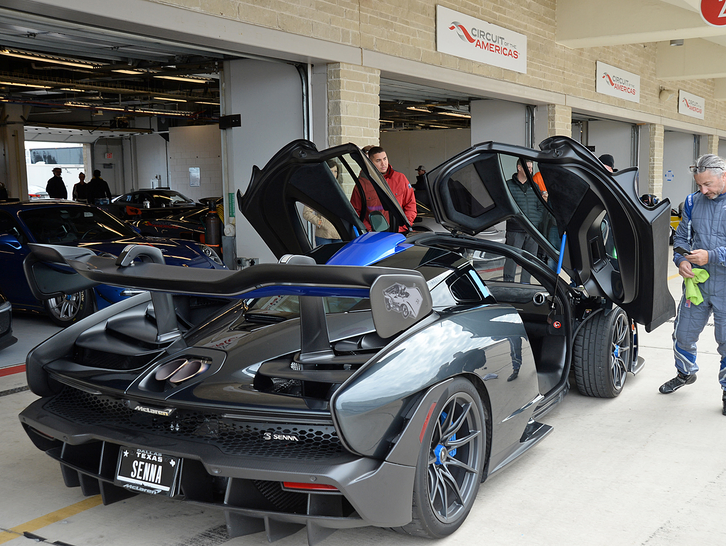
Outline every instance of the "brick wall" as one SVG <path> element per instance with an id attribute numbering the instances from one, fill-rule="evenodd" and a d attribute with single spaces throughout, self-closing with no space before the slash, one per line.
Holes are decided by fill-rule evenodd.
<path id="1" fill-rule="evenodd" d="M 659 196 L 663 196 L 663 166 L 664 144 L 664 126 L 659 124 L 654 124 L 649 126 L 649 144 L 650 150 L 648 170 L 649 182 L 648 192 Z"/>
<path id="2" fill-rule="evenodd" d="M 342 63 L 330 63 L 328 67 L 328 99 L 329 145 L 333 146 L 353 141 L 361 147 L 370 144 L 378 145 L 379 141 L 379 105 L 380 73 L 377 69 L 373 69 Z"/>
<path id="3" fill-rule="evenodd" d="M 547 109 L 547 135 L 552 136 L 559 135 L 571 137 L 572 133 L 571 121 L 572 117 L 572 109 L 569 107 L 550 104 Z"/>
<path id="4" fill-rule="evenodd" d="M 443 67 L 585 99 L 698 125 L 726 130 L 726 104 L 714 100 L 714 81 L 704 80 L 662 82 L 655 77 L 657 48 L 655 43 L 581 49 L 570 49 L 555 43 L 556 17 L 556 0 L 496 0 L 484 2 L 462 2 L 458 0 L 438 0 L 442 5 L 477 18 L 526 35 L 528 39 L 528 74 L 523 74 L 436 52 L 434 23 L 437 0 L 276 0 L 149 0 L 286 32 Z M 595 61 L 601 61 L 639 75 L 641 79 L 641 101 L 639 105 L 595 92 Z M 660 101 L 658 95 L 662 86 L 672 90 L 683 89 L 706 99 L 707 119 L 703 121 L 678 114 L 676 100 Z M 337 118 L 356 117 L 355 113 L 338 111 L 331 114 Z M 330 135 L 332 143 L 346 140 L 340 135 Z M 348 138 L 357 141 L 368 135 L 356 134 Z M 346 65 L 349 74 L 360 77 L 352 67 Z"/>

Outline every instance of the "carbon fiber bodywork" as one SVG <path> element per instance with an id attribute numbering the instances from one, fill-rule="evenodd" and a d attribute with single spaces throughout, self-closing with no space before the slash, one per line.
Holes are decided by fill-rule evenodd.
<path id="1" fill-rule="evenodd" d="M 435 538 L 453 532 L 467 516 L 480 483 L 544 438 L 552 428 L 537 421 L 567 395 L 571 371 L 591 396 L 617 397 L 628 372 L 638 373 L 636 321 L 653 328 L 669 314 L 669 295 L 657 291 L 666 279 L 654 266 L 662 250 L 658 239 L 637 263 L 623 264 L 636 250 L 624 241 L 631 230 L 641 241 L 660 222 L 662 210 L 641 212 L 616 200 L 629 196 L 571 141 L 547 141 L 542 153 L 503 145 L 481 145 L 434 170 L 437 178 L 428 182 L 438 217 L 455 234 L 399 234 L 401 210 L 360 150 L 350 145 L 319 152 L 305 140 L 291 143 L 253 177 L 254 187 L 238 200 L 262 231 L 270 229 L 268 244 L 280 255 L 288 246 L 308 255 L 280 256 L 280 263 L 258 265 L 242 271 L 201 271 L 164 265 L 163 255 L 149 247 L 129 247 L 116 259 L 55 247 L 37 246 L 24 268 L 37 295 L 100 283 L 151 290 L 95 314 L 48 339 L 27 356 L 28 385 L 40 398 L 19 416 L 32 442 L 60 462 L 65 482 L 110 503 L 142 490 L 224 510 L 231 537 L 265 530 L 271 541 L 306 527 L 309 542 L 314 545 L 335 529 L 362 526 L 401 527 Z M 494 147 L 515 155 L 506 161 L 535 156 L 552 194 L 562 201 L 550 217 L 564 232 L 559 249 L 520 212 L 504 184 L 503 164 Z M 367 176 L 387 210 L 391 230 L 357 235 L 361 222 L 324 162 L 337 152 L 351 181 Z M 555 272 L 544 259 L 500 242 L 475 237 L 483 228 L 515 217 L 565 270 Z M 325 212 L 342 211 L 336 225 L 345 243 L 310 250 L 297 210 L 300 204 Z M 160 461 L 138 481 L 123 467 L 128 455 Z M 272 206 L 282 199 L 291 217 L 270 227 Z M 513 261 L 522 283 L 503 278 L 503 263 Z M 161 462 L 171 460 L 177 465 L 171 478 L 161 480 Z M 647 307 L 630 319 L 616 304 Z M 583 339 L 597 339 L 599 350 L 582 351 Z M 614 252 L 613 239 L 624 251 Z M 624 221 L 614 227 L 609 217 Z"/>
<path id="2" fill-rule="evenodd" d="M 313 541 L 321 529 L 366 525 L 403 526 L 411 520 L 410 497 L 427 409 L 445 395 L 449 377 L 468 376 L 485 395 L 493 420 L 490 467 L 498 468 L 513 454 L 535 444 L 550 428 L 534 424 L 531 418 L 540 399 L 536 369 L 523 324 L 516 311 L 506 305 L 451 306 L 450 280 L 468 273 L 469 263 L 450 253 L 422 247 L 416 256 L 437 310 L 427 314 L 402 333 L 371 348 L 345 353 L 343 344 L 375 335 L 374 313 L 366 308 L 327 315 L 329 339 L 343 365 L 296 371 L 291 363 L 301 351 L 300 318 L 266 321 L 250 313 L 243 302 L 226 304 L 200 326 L 165 344 L 143 331 L 154 327 L 149 295 L 138 296 L 70 327 L 36 348 L 28 357 L 28 380 L 34 392 L 44 396 L 23 412 L 20 419 L 34 443 L 60 462 L 67 485 L 80 485 L 86 495 L 100 492 L 108 503 L 131 494 L 113 478 L 120 447 L 130 445 L 182 458 L 184 463 L 174 497 L 225 509 L 233 534 L 247 531 L 246 518 L 253 516 L 261 521 L 306 524 Z M 153 378 L 156 370 L 182 355 L 204 359 L 210 363 L 205 373 L 177 385 Z M 522 348 L 521 380 L 513 384 L 505 381 L 512 369 L 511 348 L 519 342 Z M 336 492 L 285 491 L 279 483 L 300 482 L 332 486 Z M 267 266 L 293 278 L 302 266 Z M 384 277 L 401 269 L 367 268 L 367 275 Z M 291 392 L 289 382 L 300 382 L 305 392 Z M 138 405 L 155 412 L 136 411 Z"/>

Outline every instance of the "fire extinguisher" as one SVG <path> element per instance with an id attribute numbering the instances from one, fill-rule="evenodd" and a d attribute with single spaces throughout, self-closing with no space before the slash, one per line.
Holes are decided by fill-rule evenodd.
<path id="1" fill-rule="evenodd" d="M 222 223 L 217 212 L 215 203 L 212 199 L 209 203 L 209 210 L 204 220 L 205 230 L 205 243 L 216 251 L 218 255 L 221 255 L 221 229 Z"/>

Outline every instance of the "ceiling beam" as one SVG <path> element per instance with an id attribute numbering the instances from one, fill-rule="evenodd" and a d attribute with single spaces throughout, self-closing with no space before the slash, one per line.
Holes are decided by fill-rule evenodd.
<path id="1" fill-rule="evenodd" d="M 676 47 L 670 46 L 669 42 L 658 42 L 657 49 L 656 78 L 665 81 L 722 78 L 726 77 L 726 48 L 708 40 L 700 39 L 684 40 L 684 45 Z"/>
<path id="2" fill-rule="evenodd" d="M 726 29 L 708 25 L 702 18 L 693 1 L 677 0 L 609 0 L 605 2 L 598 0 L 557 0 L 556 13 L 557 26 L 555 39 L 557 43 L 572 48 L 580 48 L 666 41 L 674 39 L 683 39 L 713 37 L 726 35 Z"/>

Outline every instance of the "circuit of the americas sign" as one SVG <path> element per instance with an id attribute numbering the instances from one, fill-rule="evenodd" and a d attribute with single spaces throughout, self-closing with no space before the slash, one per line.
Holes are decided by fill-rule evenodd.
<path id="1" fill-rule="evenodd" d="M 486 22 L 439 5 L 437 5 L 436 31 L 437 41 L 437 51 L 463 58 L 523 73 L 527 71 L 527 36 Z"/>

